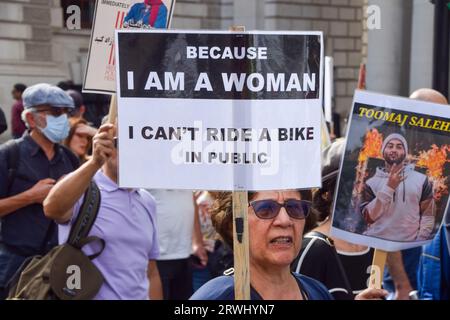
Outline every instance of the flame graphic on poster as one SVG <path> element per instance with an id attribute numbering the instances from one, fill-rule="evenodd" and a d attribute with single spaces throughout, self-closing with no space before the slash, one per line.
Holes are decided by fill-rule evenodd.
<path id="1" fill-rule="evenodd" d="M 443 195 L 448 194 L 448 188 L 446 184 L 448 178 L 444 176 L 444 166 L 450 162 L 447 158 L 447 155 L 450 150 L 450 145 L 444 145 L 439 148 L 437 145 L 433 144 L 428 151 L 420 151 L 416 165 L 418 166 L 427 168 L 427 175 L 433 184 L 433 191 L 435 200 L 439 200 Z"/>

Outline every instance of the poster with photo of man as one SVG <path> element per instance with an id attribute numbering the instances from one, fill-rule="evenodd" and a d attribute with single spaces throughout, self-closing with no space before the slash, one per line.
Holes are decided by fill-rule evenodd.
<path id="1" fill-rule="evenodd" d="M 335 200 L 332 234 L 350 242 L 390 251 L 399 250 L 423 245 L 433 238 L 439 227 L 449 202 L 450 150 L 450 107 L 448 106 L 356 90 L 347 138 L 345 153 L 342 163 Z"/>
<path id="2" fill-rule="evenodd" d="M 126 29 L 130 30 L 141 29 L 147 30 L 152 29 L 166 29 L 170 27 L 176 0 L 97 0 L 96 3 L 86 68 L 83 84 L 83 92 L 103 94 L 114 94 L 116 91 L 116 84 L 115 71 L 116 65 L 114 39 L 114 33 L 116 29 Z"/>

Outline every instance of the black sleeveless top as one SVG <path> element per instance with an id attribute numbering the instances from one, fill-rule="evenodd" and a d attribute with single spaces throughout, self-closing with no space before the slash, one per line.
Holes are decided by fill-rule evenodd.
<path id="1" fill-rule="evenodd" d="M 334 246 L 333 240 L 321 233 L 317 232 L 312 232 L 305 235 L 302 244 L 302 248 L 298 256 L 294 261 L 291 266 L 292 271 L 300 273 L 315 279 L 319 281 L 325 285 L 336 300 L 350 300 L 354 299 L 355 295 L 367 288 L 367 281 L 369 277 L 369 268 L 372 262 L 373 253 L 373 249 L 369 248 L 361 252 L 351 253 L 337 252 Z"/>

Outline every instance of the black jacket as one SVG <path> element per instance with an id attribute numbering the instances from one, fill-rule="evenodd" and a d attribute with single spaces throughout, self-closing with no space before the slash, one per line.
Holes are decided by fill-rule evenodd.
<path id="1" fill-rule="evenodd" d="M 7 125 L 6 118 L 4 113 L 2 109 L 0 107 L 0 134 L 1 134 L 5 131 L 6 131 L 8 126 Z"/>

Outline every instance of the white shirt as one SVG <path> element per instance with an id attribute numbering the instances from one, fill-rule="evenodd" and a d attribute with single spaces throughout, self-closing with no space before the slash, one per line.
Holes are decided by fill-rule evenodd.
<path id="1" fill-rule="evenodd" d="M 155 199 L 156 203 L 157 225 L 157 230 L 160 253 L 158 260 L 167 260 L 184 259 L 189 257 L 192 251 L 192 238 L 194 222 L 194 211 L 193 192 L 188 190 L 149 190 Z"/>

